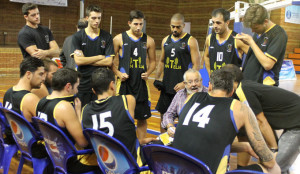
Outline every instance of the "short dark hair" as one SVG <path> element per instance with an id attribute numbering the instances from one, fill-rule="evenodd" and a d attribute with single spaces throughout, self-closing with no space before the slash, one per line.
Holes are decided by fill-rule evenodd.
<path id="1" fill-rule="evenodd" d="M 91 85 L 97 95 L 101 95 L 103 92 L 107 91 L 111 82 L 111 81 L 115 81 L 115 77 L 113 71 L 107 68 L 103 67 L 96 69 L 92 74 L 91 81 Z"/>
<path id="2" fill-rule="evenodd" d="M 44 65 L 46 73 L 47 72 L 49 72 L 50 66 L 51 64 L 57 67 L 58 67 L 57 63 L 54 61 L 50 59 L 47 58 L 43 60 Z"/>
<path id="3" fill-rule="evenodd" d="M 24 15 L 28 15 L 29 14 L 29 10 L 32 10 L 37 8 L 39 7 L 35 4 L 31 3 L 25 3 L 22 7 L 22 12 Z"/>
<path id="4" fill-rule="evenodd" d="M 28 70 L 29 71 L 33 73 L 40 67 L 44 67 L 44 64 L 42 60 L 40 59 L 29 56 L 24 58 L 20 65 L 20 78 L 22 78 Z"/>
<path id="5" fill-rule="evenodd" d="M 265 20 L 266 19 L 270 19 L 269 15 L 266 8 L 258 4 L 254 4 L 250 6 L 246 11 L 244 18 L 243 17 L 244 26 L 249 28 L 252 27 L 253 24 L 263 24 Z"/>
<path id="6" fill-rule="evenodd" d="M 213 90 L 222 90 L 226 91 L 227 94 L 229 94 L 231 93 L 233 89 L 233 85 L 234 77 L 233 73 L 226 71 L 223 69 L 220 69 L 213 71 L 210 77 L 210 81 Z"/>
<path id="7" fill-rule="evenodd" d="M 234 82 L 240 83 L 243 79 L 243 74 L 239 67 L 233 64 L 228 64 L 223 67 L 221 68 L 225 71 L 227 71 L 233 73 L 234 77 Z"/>
<path id="8" fill-rule="evenodd" d="M 89 16 L 91 12 L 95 12 L 102 13 L 103 12 L 101 8 L 99 6 L 95 5 L 89 5 L 86 9 L 85 13 L 87 17 L 88 16 Z"/>
<path id="9" fill-rule="evenodd" d="M 143 13 L 144 12 L 142 12 L 138 10 L 132 10 L 131 12 L 130 10 L 129 21 L 131 22 L 135 19 L 144 19 L 145 17 Z"/>
<path id="10" fill-rule="evenodd" d="M 217 8 L 219 9 L 214 9 L 211 15 L 213 16 L 211 17 L 215 17 L 219 14 L 221 14 L 223 17 L 224 22 L 228 22 L 226 21 L 230 20 L 230 12 L 223 8 Z"/>
<path id="11" fill-rule="evenodd" d="M 88 21 L 86 19 L 82 18 L 80 19 L 79 19 L 77 24 L 77 28 L 81 30 L 82 29 L 86 28 L 88 25 Z"/>
<path id="12" fill-rule="evenodd" d="M 72 85 L 73 88 L 74 85 L 81 76 L 82 75 L 78 72 L 72 69 L 68 68 L 62 68 L 58 70 L 53 74 L 52 82 L 52 86 L 51 86 L 53 90 L 59 91 L 63 90 L 66 84 L 69 83 Z"/>

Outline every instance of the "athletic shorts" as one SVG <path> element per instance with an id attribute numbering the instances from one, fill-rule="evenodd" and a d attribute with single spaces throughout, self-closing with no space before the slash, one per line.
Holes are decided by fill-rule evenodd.
<path id="1" fill-rule="evenodd" d="M 158 101 L 155 109 L 159 111 L 162 116 L 165 112 L 166 112 L 172 101 L 175 95 L 176 94 L 170 94 L 166 93 L 163 91 L 161 91 L 160 97 Z"/>
<path id="2" fill-rule="evenodd" d="M 151 112 L 150 107 L 148 103 L 148 101 L 143 101 L 145 102 L 138 102 L 137 101 L 135 110 L 134 114 L 134 118 L 138 120 L 143 120 L 147 119 L 151 117 Z"/>
<path id="3" fill-rule="evenodd" d="M 263 170 L 260 165 L 256 164 L 251 165 L 242 167 L 240 167 L 237 169 L 235 170 L 248 170 L 260 172 L 263 172 Z"/>
<path id="4" fill-rule="evenodd" d="M 88 165 L 82 164 L 77 158 L 77 156 L 76 156 L 69 158 L 69 160 L 67 162 L 67 171 L 71 173 L 83 173 L 91 171 L 95 171 L 97 173 L 103 173 L 100 170 L 99 166 L 97 165 L 98 166 Z"/>

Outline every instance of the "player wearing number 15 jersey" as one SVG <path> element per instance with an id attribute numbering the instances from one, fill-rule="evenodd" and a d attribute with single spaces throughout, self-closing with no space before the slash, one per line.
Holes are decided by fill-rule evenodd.
<path id="1" fill-rule="evenodd" d="M 131 95 L 125 95 L 115 96 L 115 78 L 113 72 L 109 69 L 103 68 L 99 68 L 93 72 L 91 80 L 92 84 L 92 89 L 97 96 L 98 100 L 93 101 L 88 104 L 83 108 L 82 115 L 82 124 L 84 128 L 92 128 L 96 130 L 100 130 L 116 138 L 124 144 L 132 154 L 135 157 L 137 157 L 137 153 L 136 148 L 137 139 L 133 117 L 134 116 L 135 102 L 135 98 Z M 146 142 L 140 142 L 143 143 L 148 143 Z"/>
<path id="2" fill-rule="evenodd" d="M 240 128 L 244 126 L 246 130 L 251 146 L 260 158 L 261 164 L 259 165 L 254 165 L 248 168 L 254 170 L 261 171 L 265 170 L 264 167 L 271 170 L 267 171 L 268 174 L 280 169 L 275 160 L 272 153 L 268 148 L 259 130 L 255 116 L 251 110 L 247 106 L 236 100 L 229 98 L 233 93 L 233 83 L 234 75 L 230 72 L 221 69 L 212 72 L 209 87 L 209 93 L 195 93 L 188 101 L 180 114 L 178 123 L 175 134 L 173 146 L 190 154 L 201 160 L 210 167 L 213 173 L 225 173 L 228 162 L 226 155 L 229 155 L 231 145 Z"/>

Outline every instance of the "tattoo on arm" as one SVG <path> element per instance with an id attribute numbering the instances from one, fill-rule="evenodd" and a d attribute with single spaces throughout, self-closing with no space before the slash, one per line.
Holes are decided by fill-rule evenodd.
<path id="1" fill-rule="evenodd" d="M 246 128 L 246 129 L 250 144 L 261 160 L 263 162 L 267 162 L 272 160 L 273 159 L 273 155 L 267 146 L 259 129 L 257 121 L 255 116 L 251 109 L 245 105 L 242 105 L 240 111 L 247 114 L 247 118 L 249 123 Z"/>

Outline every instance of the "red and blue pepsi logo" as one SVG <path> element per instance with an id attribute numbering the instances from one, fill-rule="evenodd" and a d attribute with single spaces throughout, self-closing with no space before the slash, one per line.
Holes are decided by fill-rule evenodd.
<path id="1" fill-rule="evenodd" d="M 10 122 L 11 128 L 16 137 L 20 140 L 23 140 L 24 136 L 22 129 L 20 127 L 15 121 L 11 120 Z"/>
<path id="2" fill-rule="evenodd" d="M 101 145 L 99 145 L 98 148 L 98 152 L 100 156 L 101 159 L 105 166 L 111 170 L 115 170 L 117 165 L 117 163 L 115 157 L 111 151 L 106 147 Z"/>

